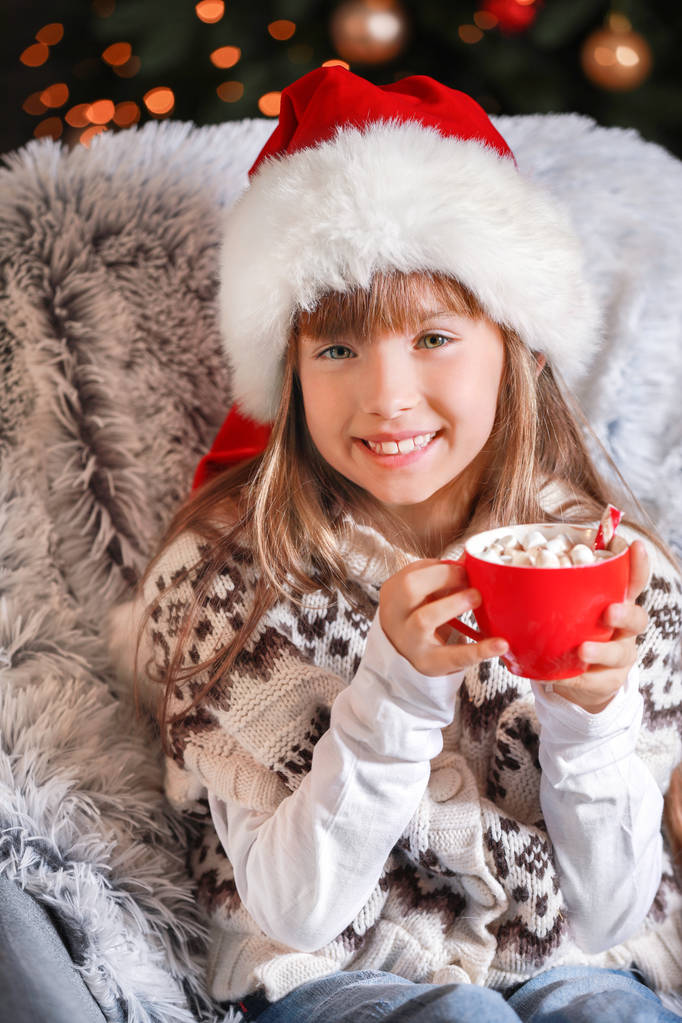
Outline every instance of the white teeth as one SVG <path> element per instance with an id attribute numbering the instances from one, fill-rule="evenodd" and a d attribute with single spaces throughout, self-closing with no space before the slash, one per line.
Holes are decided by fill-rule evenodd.
<path id="1" fill-rule="evenodd" d="M 366 442 L 372 451 L 381 454 L 404 454 L 416 449 L 425 447 L 437 434 L 433 433 L 420 435 L 398 441 L 375 442 L 369 441 Z"/>

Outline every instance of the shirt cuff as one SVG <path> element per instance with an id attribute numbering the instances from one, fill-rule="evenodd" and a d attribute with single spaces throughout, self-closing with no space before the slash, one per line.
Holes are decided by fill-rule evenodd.
<path id="1" fill-rule="evenodd" d="M 388 681 L 392 696 L 410 705 L 414 713 L 428 717 L 435 715 L 442 724 L 448 724 L 452 720 L 455 697 L 465 675 L 464 669 L 442 676 L 423 675 L 396 649 L 382 629 L 378 608 L 369 631 L 362 663 L 364 668 Z"/>
<path id="2" fill-rule="evenodd" d="M 553 786 L 584 786 L 586 777 L 591 774 L 596 784 L 597 773 L 619 763 L 623 764 L 634 754 L 640 729 L 644 702 L 638 688 L 639 673 L 635 665 L 629 672 L 625 684 L 608 705 L 601 712 L 594 714 L 554 693 L 542 692 L 542 685 L 532 683 L 536 704 L 536 711 L 540 724 L 540 761 L 543 773 Z"/>
<path id="3" fill-rule="evenodd" d="M 463 670 L 443 676 L 427 676 L 416 670 L 411 663 L 398 652 L 383 632 L 377 611 L 369 630 L 364 655 L 348 690 L 337 698 L 338 710 L 346 706 L 355 720 L 353 730 L 356 738 L 366 743 L 382 756 L 404 760 L 427 760 L 438 754 L 442 745 L 441 729 L 450 724 L 454 716 L 456 694 L 464 677 Z M 350 719 L 345 726 L 351 728 Z"/>
<path id="4" fill-rule="evenodd" d="M 636 664 L 630 669 L 623 685 L 604 709 L 597 713 L 592 713 L 554 692 L 551 686 L 531 680 L 538 719 L 548 738 L 558 741 L 574 742 L 581 739 L 597 739 L 611 736 L 630 726 L 634 717 L 641 711 L 642 699 L 639 689 L 639 670 Z"/>

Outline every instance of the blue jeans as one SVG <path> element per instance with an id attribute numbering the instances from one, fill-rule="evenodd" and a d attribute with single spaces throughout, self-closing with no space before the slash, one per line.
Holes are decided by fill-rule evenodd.
<path id="1" fill-rule="evenodd" d="M 104 1023 L 104 1016 L 75 967 L 66 948 L 45 909 L 27 892 L 22 889 L 12 880 L 0 874 L 0 1023 Z"/>
<path id="2" fill-rule="evenodd" d="M 393 974 L 370 971 L 337 973 L 302 985 L 258 1015 L 258 1023 L 416 1023 L 537 1023 L 679 1023 L 681 1018 L 664 1007 L 656 995 L 630 972 L 583 967 L 559 967 L 550 969 L 522 985 L 506 998 L 499 992 L 469 984 L 415 984 Z"/>

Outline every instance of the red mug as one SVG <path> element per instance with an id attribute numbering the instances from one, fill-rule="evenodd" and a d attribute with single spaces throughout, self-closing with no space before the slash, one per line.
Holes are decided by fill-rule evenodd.
<path id="1" fill-rule="evenodd" d="M 480 591 L 482 603 L 474 612 L 480 632 L 455 619 L 448 622 L 459 631 L 476 640 L 494 636 L 504 638 L 509 644 L 509 651 L 502 659 L 513 674 L 533 679 L 550 681 L 580 676 L 586 668 L 575 652 L 583 641 L 610 641 L 614 630 L 603 623 L 602 616 L 610 604 L 625 601 L 630 575 L 630 547 L 622 537 L 614 536 L 611 545 L 614 555 L 589 564 L 560 567 L 544 567 L 500 564 L 483 558 L 481 554 L 494 540 L 511 534 L 521 539 L 531 531 L 540 530 L 548 540 L 562 532 L 573 543 L 585 543 L 590 547 L 596 532 L 593 527 L 540 523 L 512 527 L 505 526 L 477 534 L 466 542 L 463 556 L 458 563 L 464 565 L 470 586 Z"/>

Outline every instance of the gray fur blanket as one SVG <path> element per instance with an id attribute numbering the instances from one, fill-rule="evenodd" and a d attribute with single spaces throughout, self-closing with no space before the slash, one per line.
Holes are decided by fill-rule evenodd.
<path id="1" fill-rule="evenodd" d="M 0 869 L 52 909 L 80 971 L 108 1021 L 220 1023 L 241 1018 L 236 1008 L 212 1005 L 202 985 L 205 938 L 184 864 L 186 826 L 163 801 L 159 752 L 148 724 L 135 716 L 129 693 L 120 689 L 107 653 L 104 625 L 109 608 L 128 596 L 225 413 L 231 397 L 214 315 L 220 215 L 246 183 L 246 171 L 273 126 L 271 121 L 255 120 L 204 128 L 169 122 L 96 138 L 90 150 L 67 151 L 51 141 L 34 142 L 7 158 L 0 175 L 0 642 Z M 524 168 L 565 201 L 585 242 L 589 266 L 605 311 L 605 342 L 586 379 L 573 382 L 597 432 L 672 545 L 682 553 L 682 361 L 680 354 L 682 235 L 680 163 L 627 131 L 601 129 L 583 117 L 559 115 L 497 120 Z"/>

